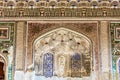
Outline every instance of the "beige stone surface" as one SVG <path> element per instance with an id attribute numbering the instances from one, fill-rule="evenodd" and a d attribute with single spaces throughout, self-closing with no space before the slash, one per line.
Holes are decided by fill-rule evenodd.
<path id="1" fill-rule="evenodd" d="M 101 21 L 100 30 L 100 46 L 101 60 L 101 70 L 103 70 L 99 72 L 101 72 L 100 76 L 101 74 L 101 80 L 109 80 L 109 67 L 110 69 L 109 64 L 109 54 L 108 47 L 109 49 L 108 44 L 108 35 L 109 37 L 108 32 L 108 21 Z"/>
<path id="2" fill-rule="evenodd" d="M 110 80 L 109 77 L 109 73 L 108 72 L 104 72 L 103 74 L 102 72 L 101 80 Z"/>
<path id="3" fill-rule="evenodd" d="M 94 36 L 90 38 L 94 40 L 95 39 L 96 41 L 96 45 L 99 46 L 95 49 L 99 48 L 98 52 L 94 52 L 99 54 L 93 55 L 96 57 L 95 62 L 95 66 L 100 66 L 100 60 L 101 62 L 101 68 L 99 69 L 103 70 L 99 72 L 99 71 L 94 72 L 97 73 L 93 75 L 95 80 L 110 80 L 110 76 L 111 78 L 109 71 L 110 68 L 109 63 L 110 65 L 109 60 L 109 42 L 108 42 L 109 40 L 108 35 L 109 37 L 108 31 L 109 33 L 108 28 L 108 23 L 109 25 L 108 21 L 100 21 L 100 23 L 98 31 L 99 31 L 98 36 L 94 37 Z M 23 70 L 24 62 L 24 44 L 25 46 L 24 41 L 24 30 L 25 32 L 24 27 L 24 22 L 19 22 L 17 23 L 17 27 L 16 42 L 16 69 L 19 70 Z M 32 64 L 32 57 L 34 56 L 27 55 L 27 59 L 26 66 L 27 68 L 28 64 Z M 83 31 L 82 29 L 78 29 L 82 32 Z M 84 21 L 80 21 L 78 22 L 83 22 L 84 24 Z M 31 46 L 27 46 L 27 50 L 29 47 Z M 97 61 L 98 64 L 96 64 L 96 60 Z M 99 60 L 98 62 L 97 60 L 98 58 Z M 95 31 L 94 29 L 93 33 Z M 98 40 L 99 44 L 97 42 Z M 98 69 L 100 68 L 98 67 L 97 67 Z M 38 21 L 33 21 L 36 22 Z M 85 34 L 87 34 L 86 32 Z M 29 52 L 28 54 L 30 54 Z M 100 57 L 101 55 L 101 59 Z M 39 24 L 39 21 L 38 22 Z M 97 38 L 98 37 L 100 38 Z"/>
<path id="4" fill-rule="evenodd" d="M 17 28 L 16 41 L 16 69 L 20 70 L 23 69 L 23 59 L 24 61 L 23 56 L 23 40 L 24 26 L 24 22 L 18 22 L 17 24 Z"/>
<path id="5" fill-rule="evenodd" d="M 109 56 L 108 53 L 109 55 L 108 50 L 108 22 L 106 21 L 101 21 L 100 34 L 100 48 L 102 60 L 102 72 L 109 72 Z"/>

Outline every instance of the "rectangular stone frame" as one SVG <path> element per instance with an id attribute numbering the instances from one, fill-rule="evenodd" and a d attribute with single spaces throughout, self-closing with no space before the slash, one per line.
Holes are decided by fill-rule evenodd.
<path id="1" fill-rule="evenodd" d="M 28 21 L 27 24 L 27 46 L 30 46 L 28 47 L 27 48 L 27 56 L 26 60 L 27 62 L 27 66 L 30 66 L 28 65 L 33 64 L 34 60 L 33 62 L 34 58 L 33 57 L 34 55 L 32 49 L 33 51 L 32 47 L 34 46 L 32 46 L 36 37 L 37 35 L 37 37 L 42 35 L 47 32 L 55 29 L 60 27 L 64 27 L 70 29 L 74 31 L 79 32 L 84 35 L 85 35 L 89 38 L 90 38 L 93 44 L 93 54 L 94 56 L 92 57 L 93 61 L 91 62 L 95 65 L 91 65 L 93 66 L 93 69 L 90 69 L 96 72 L 96 76 L 95 79 L 98 80 L 99 75 L 98 77 L 100 66 L 100 61 L 99 56 L 100 58 L 99 49 L 99 38 L 98 33 L 99 35 L 99 30 L 98 21 L 89 21 L 73 20 L 43 20 L 45 21 L 41 20 L 43 21 L 39 20 L 41 21 Z M 35 30 L 37 31 L 34 31 Z"/>
<path id="2" fill-rule="evenodd" d="M 10 27 L 9 26 L 0 26 L 0 40 L 4 40 L 5 42 L 6 40 L 10 40 Z M 6 31 L 6 32 L 3 33 L 2 35 L 2 32 L 3 30 Z M 5 35 L 3 35 L 5 33 Z M 3 36 L 2 36 L 3 35 Z"/>
<path id="3" fill-rule="evenodd" d="M 116 41 L 120 41 L 120 26 L 118 27 L 115 26 L 115 32 L 114 30 L 115 39 Z"/>

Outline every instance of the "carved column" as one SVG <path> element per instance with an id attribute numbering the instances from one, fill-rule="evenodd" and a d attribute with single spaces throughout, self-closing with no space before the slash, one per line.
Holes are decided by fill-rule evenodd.
<path id="1" fill-rule="evenodd" d="M 17 29 L 15 30 L 17 30 L 16 33 L 16 59 L 15 64 L 16 62 L 16 67 L 14 68 L 16 68 L 15 72 L 15 76 L 14 79 L 16 80 L 20 80 L 24 79 L 24 66 L 23 68 L 24 64 L 24 22 L 17 22 L 17 26 L 16 24 Z"/>
<path id="2" fill-rule="evenodd" d="M 17 29 L 16 42 L 16 70 L 23 70 L 23 63 L 24 65 L 23 60 L 23 56 L 24 58 L 23 53 L 24 53 L 23 50 L 24 44 L 23 46 L 24 41 L 23 37 L 24 29 L 24 22 L 18 22 L 17 25 Z"/>
<path id="3" fill-rule="evenodd" d="M 109 49 L 108 44 L 109 46 L 109 42 L 108 35 L 109 37 L 108 23 L 107 21 L 101 21 L 100 24 L 100 65 L 101 69 L 100 67 L 101 76 L 101 80 L 109 80 L 109 67 L 110 69 L 109 62 Z"/>

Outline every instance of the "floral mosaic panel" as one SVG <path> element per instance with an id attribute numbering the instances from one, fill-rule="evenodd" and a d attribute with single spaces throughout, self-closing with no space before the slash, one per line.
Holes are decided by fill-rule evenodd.
<path id="1" fill-rule="evenodd" d="M 0 23 L 0 50 L 7 49 L 11 46 L 13 45 L 14 39 L 14 23 L 12 23 L 2 22 L 4 23 Z"/>
<path id="2" fill-rule="evenodd" d="M 52 77 L 53 75 L 53 55 L 51 53 L 48 53 L 44 54 L 44 59 L 43 63 L 44 61 L 43 68 L 43 75 L 46 77 Z"/>
<path id="3" fill-rule="evenodd" d="M 111 42 L 111 46 L 112 60 L 112 68 L 113 72 L 116 72 L 117 70 L 118 65 L 117 67 L 116 65 L 118 64 L 116 64 L 118 60 L 120 53 L 120 37 L 119 39 L 120 31 L 120 23 L 116 23 L 112 22 L 110 24 L 110 30 Z"/>
<path id="4" fill-rule="evenodd" d="M 9 51 L 11 48 L 12 47 L 14 46 L 14 39 L 15 33 L 14 35 L 15 30 L 14 32 L 15 28 L 14 24 L 16 24 L 14 22 L 8 23 L 10 22 L 0 22 L 0 51 L 5 50 L 5 51 Z M 8 73 L 7 71 L 8 75 L 7 76 L 8 80 L 12 80 L 12 76 L 13 66 L 12 68 L 13 62 L 12 64 L 11 58 L 13 58 L 13 56 L 10 57 L 11 54 L 12 54 L 14 53 L 5 54 L 3 52 L 2 56 L 3 54 L 6 58 L 8 62 L 7 61 L 8 67 L 7 66 L 8 70 Z"/>
<path id="5" fill-rule="evenodd" d="M 81 60 L 81 56 L 77 53 L 75 53 L 75 54 L 71 56 L 71 76 L 74 77 L 80 77 L 81 76 L 81 72 L 80 74 L 81 70 L 81 66 L 82 66 Z"/>

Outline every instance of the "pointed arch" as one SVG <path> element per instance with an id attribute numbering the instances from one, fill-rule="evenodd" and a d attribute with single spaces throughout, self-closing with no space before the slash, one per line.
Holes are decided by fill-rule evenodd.
<path id="1" fill-rule="evenodd" d="M 92 42 L 86 35 L 84 35 L 81 33 L 74 31 L 73 30 L 62 27 L 60 28 L 58 28 L 50 31 L 46 33 L 35 39 L 34 43 L 32 44 L 34 44 L 38 41 L 45 36 L 49 35 L 49 34 L 59 30 L 64 30 L 69 31 L 76 34 L 81 36 L 85 38 L 87 40 L 88 40 L 89 43 L 93 43 Z"/>
<path id="2" fill-rule="evenodd" d="M 70 70 L 71 68 L 70 69 L 71 60 L 66 60 L 71 57 L 69 56 L 72 55 L 75 53 L 80 52 L 80 54 L 83 54 L 86 58 L 84 59 L 88 59 L 90 61 L 88 65 L 90 67 L 88 73 L 90 73 L 92 68 L 92 42 L 87 36 L 72 30 L 66 28 L 60 27 L 62 28 L 58 28 L 48 32 L 40 36 L 36 39 L 35 40 L 33 43 L 33 62 L 35 62 L 36 59 L 34 57 L 36 57 L 41 58 L 38 56 L 43 56 L 43 60 L 41 64 L 43 64 L 43 71 L 43 75 L 46 77 L 50 77 L 56 75 L 58 75 L 58 73 L 60 70 L 58 70 L 58 67 L 53 69 L 52 67 L 55 65 L 61 65 L 59 66 L 64 67 L 65 69 L 65 70 L 69 70 L 65 72 L 65 77 L 66 76 L 72 76 L 68 74 L 71 74 Z M 44 67 L 46 67 L 45 63 L 47 63 L 47 61 L 48 61 L 52 63 L 52 64 L 49 64 L 49 66 L 52 65 L 51 70 L 44 70 L 45 69 Z M 47 58 L 45 57 L 46 53 L 49 54 L 47 53 L 52 53 L 53 56 L 51 60 L 50 58 L 50 61 L 45 59 Z M 65 58 L 61 61 L 63 61 L 67 62 L 67 64 L 65 63 L 61 64 L 57 64 L 62 60 L 56 60 L 60 58 Z M 55 56 L 57 55 L 61 55 L 61 54 L 65 57 Z M 81 65 L 79 70 L 83 69 Z M 78 59 L 80 59 L 81 55 L 77 58 Z M 62 73 L 59 75 L 63 75 L 64 73 L 60 72 Z M 67 43 L 70 43 L 66 45 L 63 45 Z M 54 59 L 54 63 L 53 65 L 53 59 L 54 58 Z M 56 58 L 55 59 L 54 57 L 58 57 Z M 65 56 L 66 54 L 67 56 L 67 57 Z M 58 61 L 58 63 L 55 62 Z M 81 63 L 81 61 L 78 62 Z M 67 69 L 65 67 L 69 68 Z M 85 69 L 87 69 L 86 66 Z M 77 76 L 80 77 L 80 76 L 81 75 Z M 61 72 L 62 71 L 63 71 L 62 69 Z M 56 44 L 57 43 L 59 44 Z M 70 45 L 71 44 L 73 45 Z M 76 59 L 76 56 L 75 58 Z M 52 72 L 49 72 L 50 71 Z M 89 75 L 90 77 L 90 74 Z"/>

